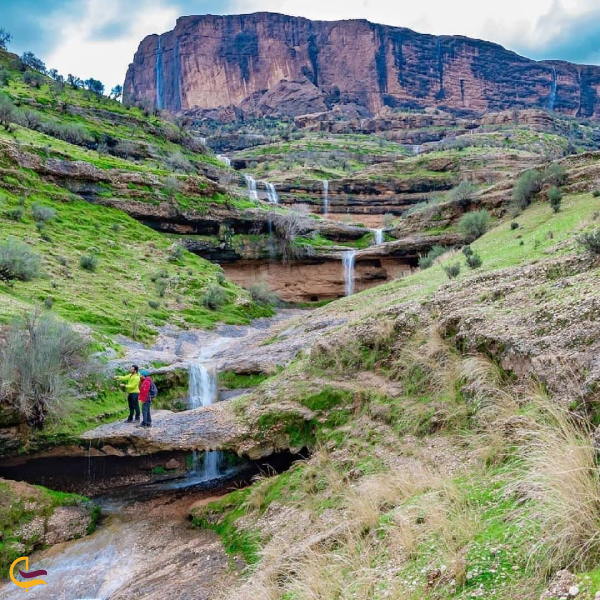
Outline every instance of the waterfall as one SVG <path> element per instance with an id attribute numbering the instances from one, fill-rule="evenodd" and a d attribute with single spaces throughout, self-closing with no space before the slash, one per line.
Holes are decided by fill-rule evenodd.
<path id="1" fill-rule="evenodd" d="M 158 42 L 156 55 L 155 72 L 155 77 L 156 95 L 155 104 L 157 109 L 162 110 L 163 108 L 163 50 L 160 36 L 158 36 Z"/>
<path id="2" fill-rule="evenodd" d="M 547 104 L 547 109 L 553 113 L 557 94 L 557 74 L 556 69 L 554 66 L 552 69 L 553 77 L 552 76 L 551 92 Z"/>
<path id="3" fill-rule="evenodd" d="M 354 293 L 355 273 L 354 273 L 356 250 L 349 250 L 342 253 L 342 261 L 344 269 L 345 289 L 345 295 L 348 296 L 352 295 Z"/>
<path id="4" fill-rule="evenodd" d="M 277 204 L 279 203 L 279 198 L 275 188 L 275 184 L 264 181 L 262 183 L 264 184 L 267 191 L 268 196 L 268 200 L 270 203 Z"/>
<path id="5" fill-rule="evenodd" d="M 191 409 L 212 405 L 217 399 L 217 374 L 214 369 L 210 369 L 202 363 L 191 364 L 189 371 L 189 405 Z M 219 451 L 206 451 L 204 454 L 204 461 L 202 469 L 203 473 L 203 479 L 208 481 L 220 477 L 220 465 L 222 461 L 222 453 Z M 197 453 L 194 453 L 194 471 L 198 472 L 199 469 Z"/>
<path id="6" fill-rule="evenodd" d="M 417 156 L 420 155 L 421 151 L 421 145 L 413 145 L 412 148 L 413 155 Z"/>
<path id="7" fill-rule="evenodd" d="M 244 178 L 246 182 L 248 190 L 248 195 L 250 200 L 258 200 L 257 183 L 255 179 L 247 174 L 243 174 Z"/>
<path id="8" fill-rule="evenodd" d="M 329 182 L 328 180 L 324 180 L 322 181 L 323 191 L 323 214 L 328 214 L 329 210 Z"/>
<path id="9" fill-rule="evenodd" d="M 376 245 L 384 243 L 384 238 L 383 229 L 376 229 L 372 230 L 374 234 L 374 240 Z"/>
<path id="10" fill-rule="evenodd" d="M 205 137 L 200 137 L 198 138 L 200 142 L 200 143 L 204 145 L 205 147 L 207 144 L 207 138 Z M 230 160 L 228 159 L 227 159 L 228 161 Z"/>
<path id="11" fill-rule="evenodd" d="M 231 161 L 227 156 L 218 154 L 216 157 L 219 161 L 223 162 L 226 166 L 231 167 Z"/>

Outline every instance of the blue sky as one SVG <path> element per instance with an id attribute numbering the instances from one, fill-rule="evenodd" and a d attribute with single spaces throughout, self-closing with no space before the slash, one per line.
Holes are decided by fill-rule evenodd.
<path id="1" fill-rule="evenodd" d="M 538 59 L 560 59 L 600 65 L 600 7 L 596 0 L 504 0 L 498 3 L 475 0 L 339 0 L 213 0 L 1 0 L 0 25 L 13 34 L 12 51 L 19 53 L 29 49 L 42 58 L 49 68 L 55 67 L 63 74 L 73 73 L 83 78 L 94 77 L 100 79 L 109 87 L 123 81 L 126 69 L 141 39 L 150 33 L 161 33 L 172 28 L 178 16 L 189 14 L 231 14 L 243 12 L 270 11 L 321 19 L 365 18 L 377 22 L 409 27 L 421 32 L 437 34 L 459 34 L 494 41 L 527 56 Z"/>

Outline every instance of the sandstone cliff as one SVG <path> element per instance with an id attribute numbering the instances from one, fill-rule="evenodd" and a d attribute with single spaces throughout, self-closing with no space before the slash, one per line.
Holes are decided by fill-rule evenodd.
<path id="1" fill-rule="evenodd" d="M 539 107 L 581 117 L 597 116 L 599 112 L 600 67 L 576 65 L 562 61 L 538 62 L 522 57 L 495 44 L 459 36 L 436 36 L 419 34 L 408 29 L 375 24 L 362 20 L 327 22 L 269 13 L 217 16 L 210 15 L 181 17 L 172 31 L 159 35 L 150 35 L 142 41 L 126 76 L 124 95 L 127 102 L 141 101 L 172 112 L 233 106 L 242 108 L 246 113 L 299 115 L 345 105 L 365 114 L 376 114 L 381 107 L 420 108 L 434 106 L 463 111 L 483 112 L 519 107 Z"/>

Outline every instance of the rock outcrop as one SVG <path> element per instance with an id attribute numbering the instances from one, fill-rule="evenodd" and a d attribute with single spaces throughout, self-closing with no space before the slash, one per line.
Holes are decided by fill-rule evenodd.
<path id="1" fill-rule="evenodd" d="M 477 113 L 514 108 L 544 108 L 575 116 L 596 117 L 599 112 L 600 67 L 577 65 L 561 61 L 537 62 L 518 55 L 496 44 L 460 36 L 437 36 L 420 34 L 408 29 L 371 23 L 365 20 L 317 21 L 271 13 L 223 16 L 207 15 L 181 17 L 173 30 L 161 35 L 150 35 L 142 41 L 126 76 L 124 94 L 125 102 L 142 102 L 174 113 L 197 109 L 210 111 L 222 107 L 242 108 L 245 113 L 298 115 L 344 106 L 357 115 L 375 114 L 384 107 L 421 109 L 432 106 Z"/>

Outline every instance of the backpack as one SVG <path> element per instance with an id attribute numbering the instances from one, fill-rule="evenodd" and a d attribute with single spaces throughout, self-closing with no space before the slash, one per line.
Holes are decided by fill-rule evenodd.
<path id="1" fill-rule="evenodd" d="M 149 397 L 151 400 L 155 398 L 158 394 L 158 390 L 156 385 L 152 380 L 149 392 Z"/>

